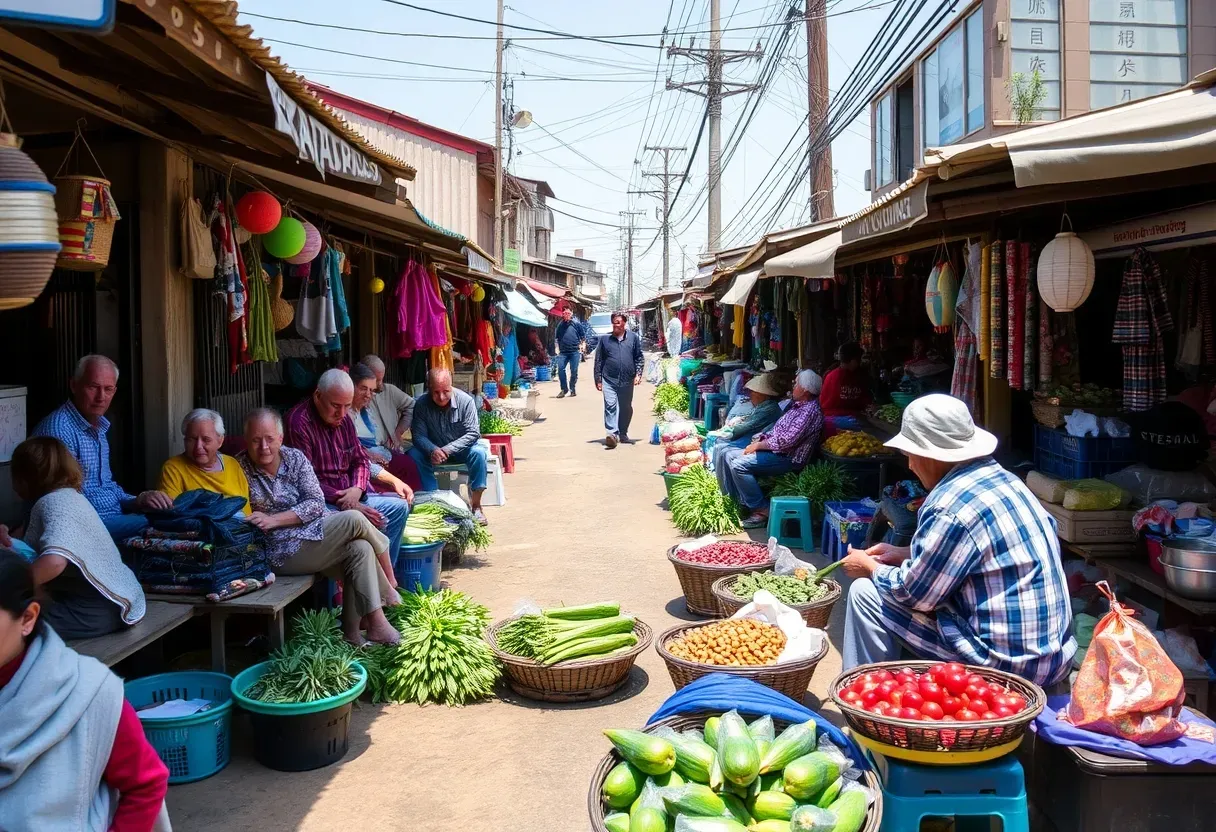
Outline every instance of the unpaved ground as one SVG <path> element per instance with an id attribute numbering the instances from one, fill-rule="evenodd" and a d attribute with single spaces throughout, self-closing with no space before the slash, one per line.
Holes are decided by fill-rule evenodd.
<path id="1" fill-rule="evenodd" d="M 339 764 L 313 772 L 279 774 L 255 763 L 243 738 L 248 725 L 236 722 L 233 761 L 222 773 L 198 783 L 172 787 L 168 799 L 175 830 L 342 831 L 393 829 L 414 832 L 575 832 L 586 831 L 588 778 L 609 745 L 599 732 L 606 727 L 640 727 L 674 689 L 662 662 L 652 649 L 641 656 L 628 685 L 607 701 L 579 706 L 546 705 L 519 699 L 503 686 L 498 699 L 461 708 L 362 705 L 353 712 L 350 754 Z M 555 400 L 557 383 L 541 384 L 544 419 L 515 440 L 517 470 L 506 478 L 508 505 L 488 510 L 495 542 L 490 552 L 444 575 L 444 582 L 489 606 L 496 619 L 510 614 L 518 600 L 529 596 L 546 605 L 615 599 L 659 632 L 687 616 L 677 580 L 664 552 L 679 539 L 664 510 L 659 448 L 642 443 L 607 451 L 602 447 L 602 401 L 590 381 L 588 363 L 578 398 Z M 839 603 L 833 615 L 833 649 L 817 670 L 806 704 L 815 707 L 839 668 L 839 629 L 844 611 Z M 637 390 L 634 436 L 648 438 L 653 419 L 649 414 L 650 385 Z"/>

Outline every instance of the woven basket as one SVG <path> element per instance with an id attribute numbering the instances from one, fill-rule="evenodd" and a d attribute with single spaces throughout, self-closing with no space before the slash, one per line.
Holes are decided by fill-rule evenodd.
<path id="1" fill-rule="evenodd" d="M 603 785 L 612 769 L 624 760 L 614 748 L 602 758 L 590 780 L 587 803 L 592 832 L 607 832 L 602 794 Z M 665 726 L 680 732 L 698 728 L 703 729 L 708 717 L 720 715 L 716 710 L 668 717 L 643 728 L 646 733 L 654 733 Z M 881 784 L 873 770 L 867 770 L 862 775 L 862 783 L 869 788 L 875 799 L 869 810 L 861 832 L 876 832 L 880 829 L 883 812 L 883 805 Z M 789 721 L 773 718 L 774 728 L 778 734 L 790 725 Z"/>
<path id="2" fill-rule="evenodd" d="M 669 549 L 667 555 L 675 570 L 683 592 L 687 609 L 692 614 L 710 618 L 714 618 L 720 615 L 718 600 L 713 592 L 713 585 L 719 578 L 771 569 L 775 563 L 775 558 L 762 563 L 746 566 L 715 566 L 692 563 L 679 559 L 676 555 L 678 544 Z M 753 542 L 740 540 L 728 542 Z"/>
<path id="3" fill-rule="evenodd" d="M 1065 417 L 1071 414 L 1075 409 L 1080 408 L 1101 418 L 1119 416 L 1122 412 L 1119 408 L 1111 407 L 1106 408 L 1077 405 L 1056 405 L 1036 399 L 1031 401 L 1032 415 L 1036 422 L 1050 428 L 1057 428 L 1062 427 L 1066 424 Z"/>
<path id="4" fill-rule="evenodd" d="M 59 221 L 59 236 L 63 248 L 58 256 L 57 267 L 75 271 L 102 271 L 108 264 L 115 226 L 120 217 L 114 208 L 110 188 L 110 181 L 98 176 L 64 175 L 54 178 L 56 189 L 55 200 Z M 101 214 L 86 217 L 82 212 L 82 199 L 86 189 L 91 187 L 95 190 L 95 199 L 101 203 Z"/>
<path id="5" fill-rule="evenodd" d="M 515 693 L 529 699 L 559 703 L 581 702 L 602 699 L 624 685 L 637 657 L 649 647 L 653 638 L 652 628 L 636 618 L 633 631 L 639 642 L 630 650 L 610 656 L 565 662 L 550 666 L 544 666 L 534 661 L 509 654 L 499 649 L 496 642 L 496 632 L 519 616 L 514 616 L 496 623 L 487 632 L 486 639 L 503 666 L 508 684 Z"/>
<path id="6" fill-rule="evenodd" d="M 845 716 L 851 729 L 864 736 L 888 745 L 924 752 L 952 752 L 979 751 L 1012 743 L 1020 739 L 1028 726 L 1046 705 L 1046 694 L 1040 687 L 1015 675 L 984 667 L 966 666 L 967 672 L 977 674 L 987 681 L 1012 690 L 1025 698 L 1028 707 L 1016 716 L 995 720 L 949 723 L 914 721 L 881 716 L 847 703 L 839 694 L 865 672 L 909 668 L 920 674 L 938 663 L 931 661 L 905 661 L 863 665 L 841 675 L 830 686 L 830 696 Z M 939 727 L 946 724 L 952 727 Z"/>
<path id="7" fill-rule="evenodd" d="M 675 656 L 668 651 L 666 645 L 686 631 L 716 622 L 682 623 L 667 630 L 658 637 L 655 644 L 656 650 L 665 662 L 674 685 L 677 690 L 706 675 L 713 673 L 721 673 L 749 679 L 769 687 L 787 696 L 797 702 L 801 702 L 818 664 L 827 654 L 829 649 L 828 640 L 824 639 L 821 651 L 816 655 L 802 660 L 776 665 L 744 667 L 719 666 L 688 661 Z"/>
<path id="8" fill-rule="evenodd" d="M 0 310 L 14 309 L 32 304 L 45 287 L 54 268 L 58 252 L 49 249 L 42 251 L 10 252 L 0 252 Z"/>
<path id="9" fill-rule="evenodd" d="M 786 605 L 799 612 L 808 626 L 826 630 L 833 609 L 842 594 L 842 587 L 833 580 L 825 578 L 822 582 L 830 588 L 826 597 L 807 603 Z M 729 617 L 750 602 L 733 594 L 731 588 L 738 576 L 734 575 L 719 579 L 712 584 L 712 591 L 718 601 L 721 615 Z"/>

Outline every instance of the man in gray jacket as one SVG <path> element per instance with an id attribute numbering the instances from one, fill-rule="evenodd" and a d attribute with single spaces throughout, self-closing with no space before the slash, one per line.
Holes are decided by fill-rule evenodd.
<path id="1" fill-rule="evenodd" d="M 612 316 L 612 333 L 599 339 L 595 354 L 594 373 L 597 390 L 603 392 L 606 436 L 605 443 L 609 449 L 614 448 L 621 442 L 631 443 L 628 433 L 633 411 L 632 407 L 633 387 L 641 383 L 644 358 L 640 340 L 636 332 L 627 330 L 625 313 L 615 312 Z"/>
<path id="2" fill-rule="evenodd" d="M 468 473 L 471 508 L 478 522 L 485 526 L 487 521 L 481 507 L 481 499 L 487 483 L 487 458 L 484 448 L 477 444 L 481 436 L 476 403 L 471 395 L 452 386 L 451 372 L 444 369 L 433 369 L 428 375 L 428 393 L 415 402 L 412 431 L 414 444 L 408 453 L 418 465 L 423 491 L 433 491 L 438 489 L 434 468 L 440 465 L 464 465 Z"/>
<path id="3" fill-rule="evenodd" d="M 403 439 L 403 435 L 411 429 L 415 400 L 398 387 L 384 381 L 386 370 L 383 360 L 373 353 L 361 358 L 361 362 L 375 373 L 376 391 L 370 406 L 371 416 L 383 429 L 388 438 L 388 449 L 394 451 L 406 452 L 410 446 L 410 442 Z"/>

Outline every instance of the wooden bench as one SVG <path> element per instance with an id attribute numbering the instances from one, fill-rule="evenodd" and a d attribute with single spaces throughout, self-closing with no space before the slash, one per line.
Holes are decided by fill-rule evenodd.
<path id="1" fill-rule="evenodd" d="M 316 575 L 301 576 L 279 576 L 270 586 L 231 600 L 215 603 L 207 601 L 204 596 L 186 596 L 169 594 L 151 593 L 146 596 L 151 601 L 163 602 L 210 615 L 211 637 L 212 669 L 218 672 L 226 672 L 226 622 L 228 617 L 235 614 L 250 614 L 271 616 L 268 633 L 271 649 L 277 649 L 283 645 L 285 638 L 284 608 L 309 590 L 315 583 Z"/>
<path id="2" fill-rule="evenodd" d="M 159 639 L 191 618 L 195 612 L 191 607 L 154 600 L 147 600 L 145 617 L 135 625 L 107 635 L 92 638 L 71 640 L 67 644 L 78 653 L 96 658 L 108 666 L 112 666 Z"/>

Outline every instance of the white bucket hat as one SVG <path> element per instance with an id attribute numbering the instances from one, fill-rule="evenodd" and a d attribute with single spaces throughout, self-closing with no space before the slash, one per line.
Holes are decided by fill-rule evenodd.
<path id="1" fill-rule="evenodd" d="M 999 443 L 993 434 L 976 426 L 965 404 L 957 398 L 943 394 L 931 394 L 916 399 L 904 409 L 900 432 L 884 445 L 911 454 L 944 462 L 963 462 L 991 455 Z"/>
<path id="2" fill-rule="evenodd" d="M 764 373 L 751 378 L 745 385 L 745 389 L 774 397 L 780 397 L 783 395 L 774 382 L 771 373 Z"/>

